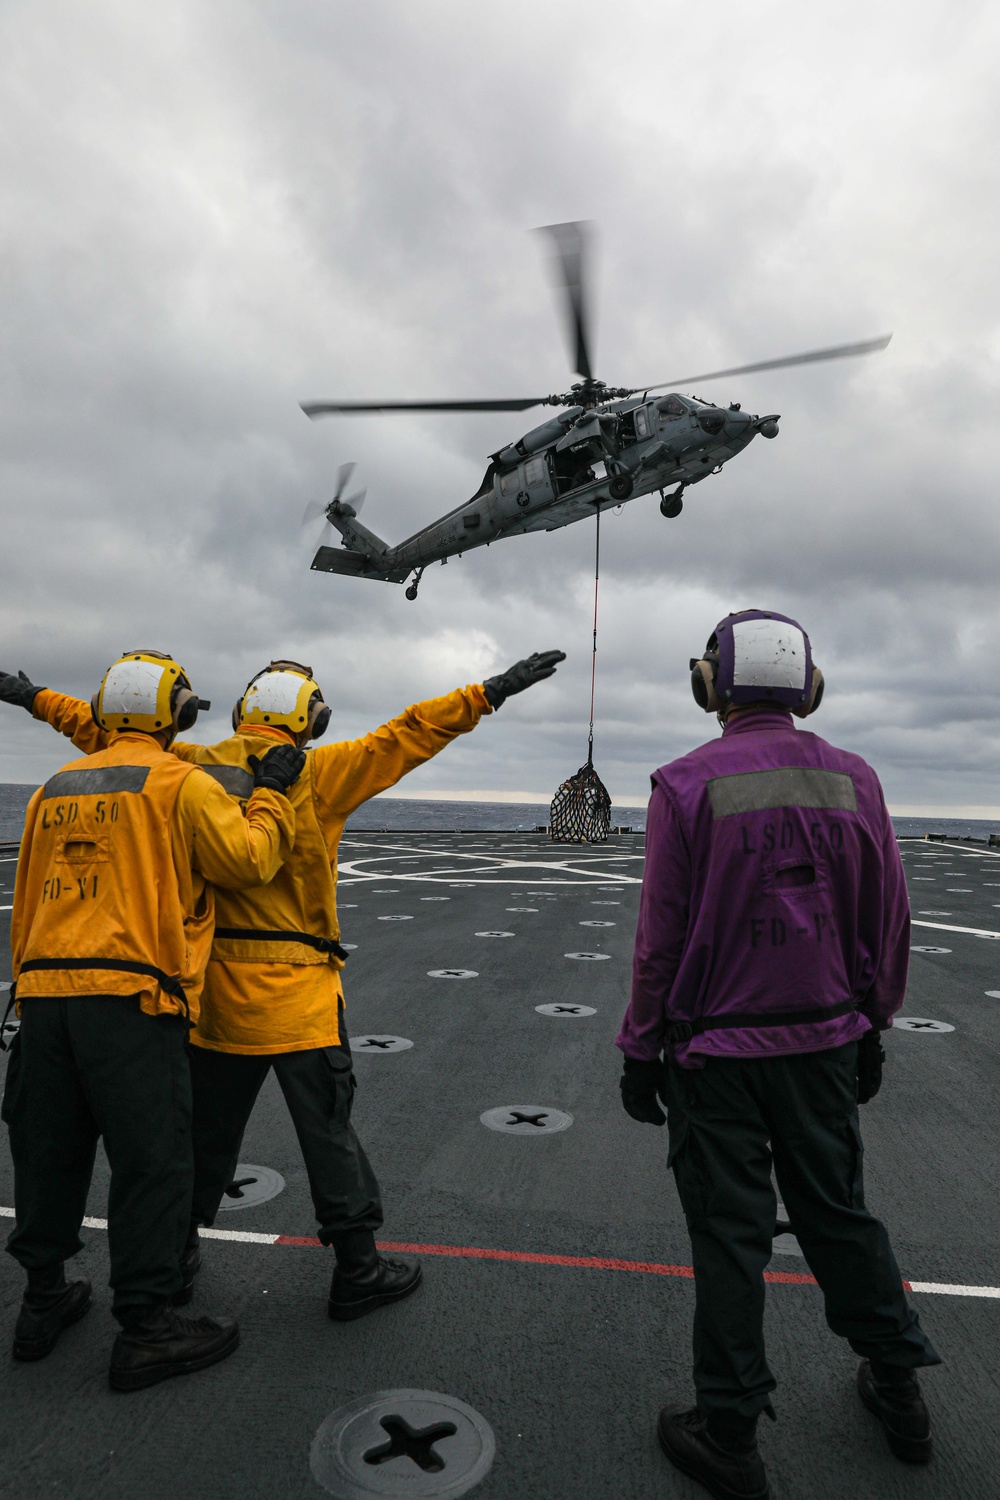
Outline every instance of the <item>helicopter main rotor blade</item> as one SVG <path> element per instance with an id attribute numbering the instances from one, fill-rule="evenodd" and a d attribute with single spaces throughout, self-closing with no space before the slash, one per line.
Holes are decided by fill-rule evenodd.
<path id="1" fill-rule="evenodd" d="M 588 305 L 585 260 L 589 226 L 588 221 L 571 221 L 566 223 L 541 226 L 539 232 L 550 234 L 555 242 L 559 277 L 565 290 L 570 340 L 573 351 L 574 369 L 588 382 L 593 379 L 590 352 Z"/>
<path id="2" fill-rule="evenodd" d="M 629 391 L 629 395 L 672 386 L 687 386 L 712 379 L 746 374 L 867 354 L 885 349 L 891 340 L 892 333 L 876 339 L 822 349 L 801 354 L 731 368 L 635 388 Z"/>
<path id="3" fill-rule="evenodd" d="M 544 396 L 506 400 L 464 401 L 424 401 L 308 402 L 300 403 L 301 409 L 310 418 L 330 414 L 386 413 L 413 411 L 438 412 L 457 412 L 522 411 L 547 402 L 549 398 Z"/>

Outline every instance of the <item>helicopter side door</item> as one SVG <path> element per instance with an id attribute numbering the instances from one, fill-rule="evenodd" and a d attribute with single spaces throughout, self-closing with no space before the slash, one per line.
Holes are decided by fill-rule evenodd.
<path id="1" fill-rule="evenodd" d="M 526 459 L 515 467 L 494 477 L 495 506 L 500 524 L 508 524 L 522 513 L 527 513 L 555 497 L 555 487 L 551 476 L 547 452 L 542 452 Z"/>

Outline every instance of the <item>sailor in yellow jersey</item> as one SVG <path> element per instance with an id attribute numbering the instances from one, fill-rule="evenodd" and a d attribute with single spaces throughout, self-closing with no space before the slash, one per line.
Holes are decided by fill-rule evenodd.
<path id="1" fill-rule="evenodd" d="M 300 779 L 290 794 L 296 817 L 295 852 L 269 886 L 256 892 L 219 892 L 217 926 L 199 1024 L 192 1036 L 196 1173 L 194 1221 L 183 1264 L 190 1284 L 201 1260 L 196 1226 L 211 1224 L 237 1163 L 242 1136 L 258 1092 L 272 1066 L 289 1108 L 306 1163 L 321 1239 L 335 1249 L 337 1263 L 327 1305 L 334 1319 L 356 1318 L 415 1289 L 421 1276 L 419 1262 L 378 1255 L 374 1235 L 384 1220 L 378 1183 L 349 1120 L 354 1087 L 340 975 L 345 963 L 336 908 L 337 849 L 346 819 L 353 811 L 474 727 L 512 695 L 553 674 L 563 652 L 536 654 L 499 676 L 412 706 L 371 734 L 310 751 Z M 302 745 L 326 731 L 331 712 L 309 667 L 275 660 L 252 680 L 233 710 L 234 737 L 209 747 L 177 742 L 173 753 L 210 771 L 235 798 L 247 796 L 249 759 L 273 745 Z M 44 690 L 24 706 L 85 748 L 95 748 L 102 738 L 85 703 Z M 22 678 L 0 678 L 16 696 Z"/>
<path id="2" fill-rule="evenodd" d="M 28 807 L 16 879 L 11 928 L 12 971 L 21 1024 L 9 1061 L 3 1103 L 15 1169 L 15 1226 L 7 1247 L 28 1273 L 28 1287 L 15 1329 L 14 1356 L 29 1361 L 49 1354 L 64 1327 L 86 1314 L 92 1300 L 89 1281 L 65 1282 L 64 1261 L 77 1253 L 98 1138 L 102 1137 L 111 1169 L 108 1216 L 113 1312 L 123 1327 L 112 1353 L 111 1384 L 130 1391 L 213 1363 L 235 1350 L 239 1333 L 234 1319 L 185 1320 L 171 1309 L 184 1284 L 180 1264 L 189 1227 L 193 1182 L 190 1079 L 184 1040 L 196 1021 L 215 925 L 215 887 L 264 886 L 293 848 L 295 820 L 286 792 L 306 757 L 288 744 L 256 764 L 243 808 L 206 774 L 165 750 L 179 729 L 191 728 L 201 707 L 179 663 L 157 651 L 133 651 L 109 667 L 91 707 L 94 754 L 69 763 L 36 792 Z"/>

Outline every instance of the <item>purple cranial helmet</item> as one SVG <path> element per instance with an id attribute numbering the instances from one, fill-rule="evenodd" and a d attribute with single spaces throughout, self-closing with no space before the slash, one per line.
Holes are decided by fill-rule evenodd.
<path id="1" fill-rule="evenodd" d="M 814 665 L 808 636 L 797 621 L 773 611 L 749 610 L 726 616 L 710 637 L 703 658 L 691 660 L 692 687 L 696 701 L 708 712 L 724 713 L 730 708 L 753 703 L 772 703 L 804 718 L 819 706 L 823 689 L 823 674 Z"/>

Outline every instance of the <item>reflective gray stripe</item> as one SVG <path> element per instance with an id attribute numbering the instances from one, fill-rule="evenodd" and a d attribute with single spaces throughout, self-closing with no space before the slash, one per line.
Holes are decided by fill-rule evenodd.
<path id="1" fill-rule="evenodd" d="M 149 766 L 129 766 L 117 765 L 98 768 L 86 768 L 65 770 L 55 774 L 43 786 L 43 799 L 94 795 L 109 795 L 127 792 L 139 793 L 143 791 L 149 772 Z"/>
<path id="2" fill-rule="evenodd" d="M 857 812 L 857 796 L 852 778 L 847 774 L 816 768 L 784 767 L 715 778 L 707 783 L 714 818 L 724 818 L 736 814 L 791 807 L 836 809 Z"/>
<path id="3" fill-rule="evenodd" d="M 228 794 L 241 799 L 248 799 L 254 790 L 254 777 L 246 770 L 238 766 L 224 765 L 199 765 L 199 769 L 203 771 L 219 784 Z"/>

